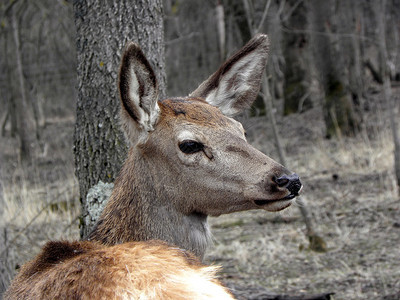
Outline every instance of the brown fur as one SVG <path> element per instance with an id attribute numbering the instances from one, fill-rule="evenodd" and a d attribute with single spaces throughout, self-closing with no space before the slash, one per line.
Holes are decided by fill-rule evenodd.
<path id="1" fill-rule="evenodd" d="M 187 98 L 178 98 L 166 99 L 158 102 L 161 110 L 160 123 L 176 122 L 176 118 L 177 119 L 181 118 L 186 120 L 185 121 L 203 126 L 214 127 L 218 127 L 229 126 L 229 119 L 225 118 L 219 109 L 215 107 L 211 106 L 207 103 L 201 98 L 197 98 L 189 97 Z"/>
<path id="2" fill-rule="evenodd" d="M 203 266 L 196 257 L 186 251 L 172 247 L 160 241 L 142 242 L 133 242 L 109 247 L 93 242 L 49 242 L 35 259 L 23 266 L 5 295 L 5 300 L 16 299 L 138 299 L 145 294 L 150 299 L 212 299 L 213 295 L 232 299 L 230 293 L 215 279 L 217 268 Z M 190 284 L 190 278 L 199 284 L 199 288 L 195 289 L 195 284 Z M 206 282 L 205 286 L 201 286 L 202 280 Z M 210 290 L 202 291 L 206 287 Z"/>

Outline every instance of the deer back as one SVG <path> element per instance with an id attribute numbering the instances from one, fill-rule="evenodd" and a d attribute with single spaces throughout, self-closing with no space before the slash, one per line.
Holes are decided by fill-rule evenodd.
<path id="1" fill-rule="evenodd" d="M 164 243 L 159 241 L 127 243 L 110 247 L 92 242 L 65 242 L 48 242 L 36 258 L 22 267 L 12 284 L 4 296 L 4 300 L 20 299 L 163 299 L 233 299 L 230 293 L 216 278 L 218 267 L 202 265 L 196 257 L 181 249 L 171 247 Z"/>

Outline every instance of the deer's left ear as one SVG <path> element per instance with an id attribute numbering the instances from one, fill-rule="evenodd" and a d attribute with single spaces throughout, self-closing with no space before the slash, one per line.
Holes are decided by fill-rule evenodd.
<path id="1" fill-rule="evenodd" d="M 251 106 L 258 94 L 260 87 L 262 76 L 267 62 L 269 46 L 269 41 L 267 35 L 259 34 L 249 41 L 245 46 L 232 56 L 212 75 L 193 92 L 189 95 L 192 97 L 202 97 L 209 103 L 219 108 L 226 116 L 232 116 Z"/>
<path id="2" fill-rule="evenodd" d="M 148 61 L 145 57 L 139 46 L 133 43 L 129 43 L 126 47 L 121 61 L 121 65 L 119 75 L 119 88 L 121 103 L 121 120 L 128 139 L 134 142 L 138 135 L 143 135 L 152 130 L 158 118 L 159 112 L 159 108 L 157 103 L 158 99 L 158 90 L 156 76 Z"/>

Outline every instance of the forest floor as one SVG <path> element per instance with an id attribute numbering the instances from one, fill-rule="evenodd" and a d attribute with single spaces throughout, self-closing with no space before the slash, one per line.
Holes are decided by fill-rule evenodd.
<path id="1" fill-rule="evenodd" d="M 290 169 L 300 175 L 304 186 L 302 195 L 313 218 L 317 233 L 326 241 L 327 252 L 310 251 L 304 223 L 296 204 L 281 212 L 251 211 L 210 218 L 213 234 L 214 244 L 208 251 L 205 261 L 223 266 L 220 275 L 225 283 L 245 298 L 262 299 L 262 288 L 277 294 L 301 295 L 334 292 L 333 299 L 400 299 L 400 201 L 397 191 L 393 168 L 393 143 L 387 114 L 390 108 L 385 106 L 380 93 L 369 93 L 373 100 L 367 110 L 362 132 L 357 137 L 328 140 L 324 138 L 324 129 L 320 108 L 314 108 L 304 113 L 278 119 L 278 125 L 287 154 Z M 48 120 L 43 133 L 43 143 L 33 162 L 24 168 L 19 167 L 16 153 L 17 145 L 14 139 L 7 136 L 1 138 L 0 159 L 0 292 L 14 274 L 16 268 L 35 255 L 48 239 L 79 239 L 79 209 L 77 181 L 74 177 L 73 155 L 72 150 L 74 117 Z M 268 122 L 263 116 L 244 120 L 249 142 L 272 157 L 278 159 Z M 400 103 L 400 88 L 394 88 L 394 95 Z"/>

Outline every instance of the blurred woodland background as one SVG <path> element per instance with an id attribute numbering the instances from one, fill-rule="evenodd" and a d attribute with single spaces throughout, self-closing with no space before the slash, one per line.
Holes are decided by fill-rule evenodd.
<path id="1" fill-rule="evenodd" d="M 243 286 L 261 287 L 277 293 L 305 293 L 336 292 L 336 299 L 398 299 L 400 295 L 400 202 L 399 196 L 400 174 L 400 0 L 214 0 L 113 1 L 0 0 L 0 126 L 0 295 L 6 288 L 19 266 L 36 254 L 45 241 L 52 239 L 79 239 L 81 204 L 89 187 L 100 180 L 107 182 L 113 181 L 126 154 L 126 147 L 120 135 L 116 115 L 118 111 L 116 83 L 120 54 L 127 40 L 132 39 L 141 45 L 158 75 L 161 95 L 176 96 L 187 95 L 212 73 L 231 54 L 258 32 L 268 33 L 270 40 L 270 53 L 266 76 L 259 98 L 250 110 L 237 118 L 245 125 L 249 142 L 298 173 L 305 185 L 304 197 L 316 230 L 325 242 L 319 252 L 309 248 L 304 221 L 296 208 L 277 214 L 262 212 L 246 212 L 210 220 L 215 236 L 215 245 L 209 252 L 208 260 L 223 265 L 222 278 L 228 285 L 238 290 Z M 148 30 L 149 19 L 159 20 L 154 29 Z"/>

